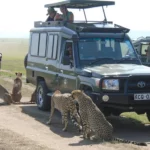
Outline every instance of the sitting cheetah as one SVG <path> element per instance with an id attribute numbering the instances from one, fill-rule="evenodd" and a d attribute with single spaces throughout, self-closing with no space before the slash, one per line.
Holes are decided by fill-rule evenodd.
<path id="1" fill-rule="evenodd" d="M 50 120 L 46 123 L 49 124 L 51 123 L 52 116 L 54 112 L 54 110 L 55 108 L 61 112 L 62 116 L 62 123 L 66 124 L 65 125 L 65 128 L 64 126 L 63 131 L 66 131 L 68 123 L 68 111 L 70 114 L 71 119 L 75 126 L 77 126 L 79 128 L 79 132 L 80 131 L 82 127 L 80 125 L 80 116 L 78 114 L 75 102 L 74 103 L 73 99 L 69 93 L 61 94 L 61 92 L 57 90 L 58 91 L 55 91 L 51 98 L 51 111 L 49 119 Z M 74 116 L 77 121 L 77 123 L 74 119 Z"/>
<path id="2" fill-rule="evenodd" d="M 137 145 L 146 146 L 146 143 L 140 143 L 132 141 L 125 140 L 113 137 L 113 126 L 108 122 L 103 114 L 100 110 L 92 100 L 92 99 L 83 92 L 79 90 L 73 90 L 71 94 L 73 98 L 74 99 L 78 102 L 79 106 L 79 111 L 81 118 L 81 119 L 83 126 L 83 134 L 84 138 L 87 138 L 89 135 L 91 140 L 97 139 L 109 141 L 116 141 L 124 143 L 131 143 Z M 91 132 L 95 134 L 91 136 Z"/>
<path id="3" fill-rule="evenodd" d="M 16 78 L 14 80 L 13 89 L 12 90 L 12 94 L 6 93 L 5 93 L 4 97 L 4 101 L 5 101 L 9 104 L 17 102 L 21 102 L 20 101 L 22 97 L 21 91 L 22 85 L 22 81 L 21 76 L 22 78 L 22 73 L 18 72 L 19 73 L 14 73 L 16 74 Z"/>

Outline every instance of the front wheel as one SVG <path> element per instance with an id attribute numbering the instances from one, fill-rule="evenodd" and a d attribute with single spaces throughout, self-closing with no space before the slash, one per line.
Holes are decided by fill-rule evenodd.
<path id="1" fill-rule="evenodd" d="M 36 97 L 37 105 L 40 110 L 49 110 L 50 108 L 50 99 L 47 95 L 48 91 L 48 89 L 44 81 L 39 81 L 37 87 Z"/>

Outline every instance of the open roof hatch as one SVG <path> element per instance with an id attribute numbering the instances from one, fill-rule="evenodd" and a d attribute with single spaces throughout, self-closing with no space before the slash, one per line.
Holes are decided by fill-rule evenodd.
<path id="1" fill-rule="evenodd" d="M 62 1 L 56 2 L 53 1 L 52 3 L 44 5 L 46 6 L 44 7 L 53 7 L 58 8 L 62 5 L 66 5 L 68 7 L 66 8 L 79 9 L 83 9 L 96 7 L 103 6 L 114 5 L 115 3 L 114 1 L 98 0 L 83 0 L 85 1 L 81 0 L 66 0 Z"/>
<path id="2" fill-rule="evenodd" d="M 115 5 L 115 2 L 114 1 L 100 0 L 83 0 L 85 1 L 81 0 L 62 0 L 64 1 L 54 2 L 54 1 L 49 4 L 46 4 L 45 7 L 51 7 L 58 8 L 62 5 L 66 5 L 68 7 L 66 8 L 77 9 L 83 9 L 84 14 L 85 18 L 86 23 L 87 22 L 87 18 L 85 12 L 85 10 L 84 9 L 96 7 L 100 7 L 101 5 L 103 12 L 104 16 L 105 20 L 104 18 L 105 23 L 107 23 L 107 20 L 104 8 L 103 6 Z"/>

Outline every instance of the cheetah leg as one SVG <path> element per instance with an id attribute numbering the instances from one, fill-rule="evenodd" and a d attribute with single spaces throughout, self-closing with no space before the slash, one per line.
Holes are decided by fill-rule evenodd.
<path id="1" fill-rule="evenodd" d="M 89 138 L 91 131 L 88 125 L 89 124 L 83 124 L 83 136 L 85 139 Z"/>
<path id="2" fill-rule="evenodd" d="M 65 126 L 64 125 L 63 131 L 66 131 L 67 130 L 68 122 L 68 112 L 64 112 L 63 114 L 62 112 L 62 122 L 64 122 Z"/>
<path id="3" fill-rule="evenodd" d="M 51 111 L 48 122 L 46 123 L 50 125 L 54 111 L 55 108 L 53 100 L 51 100 Z"/>

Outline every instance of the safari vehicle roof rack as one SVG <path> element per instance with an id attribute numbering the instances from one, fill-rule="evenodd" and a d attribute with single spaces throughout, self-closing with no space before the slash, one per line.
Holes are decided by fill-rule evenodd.
<path id="1" fill-rule="evenodd" d="M 114 1 L 100 0 L 83 0 L 85 1 L 81 0 L 62 0 L 64 1 L 56 2 L 52 1 L 50 4 L 46 4 L 45 6 L 46 8 L 49 7 L 59 8 L 61 5 L 65 5 L 68 7 L 66 8 L 77 9 L 83 9 L 84 16 L 86 21 L 87 21 L 86 12 L 85 14 L 85 9 L 90 8 L 97 7 L 101 6 L 103 11 L 104 19 L 106 22 L 107 20 L 104 8 L 104 6 L 115 5 L 115 2 Z"/>
<path id="2" fill-rule="evenodd" d="M 61 4 L 62 5 L 66 5 L 68 7 L 66 8 L 77 9 L 83 9 L 102 6 L 114 5 L 115 3 L 114 1 L 98 0 L 83 0 L 85 1 L 81 0 L 66 0 L 58 2 L 55 2 L 51 0 L 53 2 L 49 4 L 44 5 L 46 6 L 44 7 L 52 7 L 59 8 Z"/>
<path id="3" fill-rule="evenodd" d="M 112 24 L 112 22 L 104 22 L 106 21 L 97 22 L 99 21 L 95 22 L 91 21 L 91 23 L 80 22 L 78 23 L 71 23 L 60 21 L 54 21 L 46 22 L 38 21 L 34 23 L 34 25 L 36 28 L 41 27 L 60 27 L 64 26 L 75 31 L 79 33 L 80 32 L 99 32 L 106 33 L 104 32 L 113 33 L 126 33 L 130 31 L 129 29 L 116 24 L 114 24 L 114 26 L 109 27 L 108 24 Z"/>

